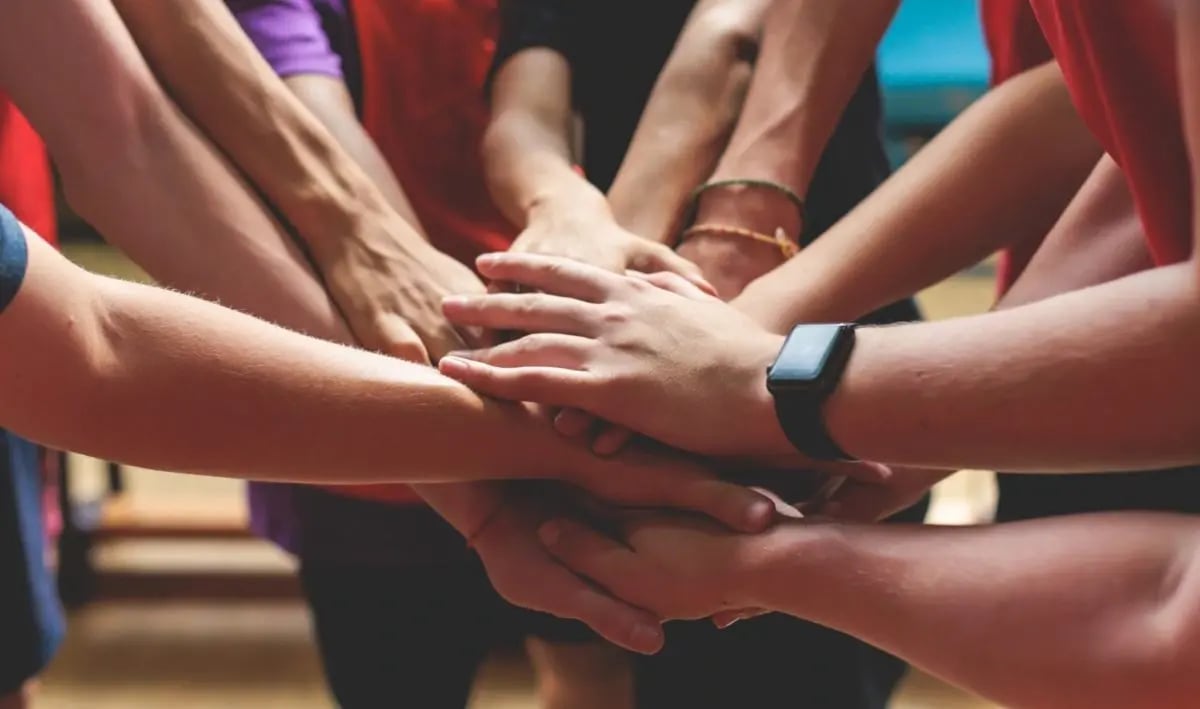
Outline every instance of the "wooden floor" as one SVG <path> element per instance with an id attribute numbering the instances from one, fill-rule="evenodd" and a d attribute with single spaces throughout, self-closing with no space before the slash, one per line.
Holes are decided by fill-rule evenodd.
<path id="1" fill-rule="evenodd" d="M 44 709 L 167 707 L 174 709 L 237 707 L 304 709 L 333 706 L 324 689 L 305 611 L 297 599 L 277 601 L 182 601 L 165 598 L 154 601 L 104 601 L 73 615 L 67 644 L 45 677 L 35 706 Z M 113 524 L 153 526 L 157 520 L 191 519 L 208 526 L 235 527 L 244 523 L 245 510 L 240 483 L 131 470 L 128 489 L 119 505 L 107 512 Z M 265 543 L 249 539 L 153 541 L 136 539 L 106 544 L 97 557 L 100 565 L 132 576 L 175 568 L 218 569 L 241 568 L 287 577 L 292 561 Z M 477 683 L 472 704 L 475 709 L 533 709 L 531 672 L 522 656 L 511 651 L 492 658 Z M 989 474 L 969 471 L 947 481 L 937 490 L 933 517 L 944 524 L 984 520 L 990 513 L 992 489 Z M 955 278 L 922 295 L 927 315 L 939 317 L 982 311 L 991 303 L 991 281 L 985 274 Z M 991 706 L 915 672 L 892 704 L 897 709 L 983 709 Z M 133 275 L 128 265 L 104 248 L 72 248 L 70 256 L 94 269 L 118 275 Z M 98 462 L 76 459 L 83 472 L 76 483 L 82 488 L 98 485 L 102 474 Z"/>

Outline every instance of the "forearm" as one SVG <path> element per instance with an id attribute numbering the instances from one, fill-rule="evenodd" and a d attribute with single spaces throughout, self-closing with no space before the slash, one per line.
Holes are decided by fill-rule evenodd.
<path id="1" fill-rule="evenodd" d="M 109 3 L 72 0 L 16 0 L 6 3 L 0 29 L 0 79 L 47 142 L 61 172 L 67 194 L 77 211 L 160 282 L 222 300 L 228 304 L 324 337 L 342 337 L 346 329 L 294 245 L 221 156 L 195 132 L 158 86 Z M 300 311 L 312 313 L 323 325 L 300 321 Z M 72 52 L 57 51 L 61 46 L 72 46 Z"/>
<path id="2" fill-rule="evenodd" d="M 1000 247 L 1030 235 L 1042 236 L 1051 227 L 1098 159 L 1101 151 L 1076 113 L 1056 66 L 1048 65 L 1004 84 L 971 107 L 860 205 L 788 264 L 748 286 L 742 304 L 761 322 L 781 332 L 802 321 L 853 320 L 957 272 Z"/>
<path id="3" fill-rule="evenodd" d="M 841 1 L 818 0 L 775 0 L 767 14 L 761 53 L 738 124 L 716 168 L 713 179 L 750 178 L 769 180 L 788 186 L 798 194 L 805 195 L 821 156 L 846 107 L 874 57 L 876 49 L 899 4 L 898 0 Z"/>
<path id="4" fill-rule="evenodd" d="M 323 75 L 302 74 L 285 77 L 284 82 L 305 107 L 319 120 L 349 157 L 363 170 L 391 207 L 414 229 L 427 239 L 418 217 L 398 179 L 384 156 L 359 119 L 351 96 L 343 79 Z M 344 169 L 344 162 L 337 160 L 321 166 L 328 170 Z M 344 180 L 353 182 L 353 175 L 347 175 Z"/>
<path id="5" fill-rule="evenodd" d="M 501 483 L 488 481 L 469 483 L 455 483 L 425 484 L 414 486 L 419 495 L 441 516 L 468 540 L 481 530 L 491 516 L 500 505 L 504 504 L 505 494 Z"/>
<path id="6" fill-rule="evenodd" d="M 710 175 L 727 141 L 743 105 L 761 35 L 763 16 L 771 0 L 707 0 L 696 5 L 657 81 L 619 171 L 609 192 L 609 201 L 620 224 L 631 232 L 668 244 L 677 237 L 677 224 L 690 192 Z"/>
<path id="7" fill-rule="evenodd" d="M 776 546 L 758 576 L 761 597 L 769 606 L 850 633 L 903 658 L 922 669 L 1004 705 L 1016 707 L 1187 706 L 1200 690 L 1192 670 L 1200 645 L 1194 630 L 1195 590 L 1200 570 L 1194 563 L 1200 532 L 1193 519 L 1181 516 L 1126 514 L 1064 518 L 978 528 L 819 526 L 799 526 L 773 533 Z"/>
<path id="8" fill-rule="evenodd" d="M 1193 404 L 1200 392 L 1193 365 L 1200 354 L 1200 291 L 1193 262 L 1156 269 L 1010 310 L 933 323 L 862 329 L 845 375 L 825 407 L 826 420 L 834 438 L 855 456 L 887 463 L 1016 471 L 1100 471 L 1145 469 L 1194 464 L 1200 460 L 1200 413 Z"/>
<path id="9" fill-rule="evenodd" d="M 31 238 L 27 280 L 2 321 L 5 342 L 3 378 L 5 424 L 13 430 L 50 445 L 151 468 L 274 480 L 338 483 L 397 481 L 438 481 L 521 476 L 535 477 L 548 464 L 525 459 L 533 454 L 566 466 L 585 466 L 587 453 L 558 438 L 538 417 L 524 408 L 491 403 L 426 367 L 309 338 L 204 301 L 172 292 L 86 274 Z M 465 430 L 472 443 L 462 445 Z"/>
<path id="10" fill-rule="evenodd" d="M 144 0 L 115 0 L 116 5 L 154 70 L 182 106 L 294 226 L 320 264 L 334 263 L 348 244 L 347 235 L 359 234 L 373 221 L 385 221 L 396 240 L 415 242 L 421 237 L 399 219 L 377 186 L 272 71 L 223 4 L 196 0 L 167 4 Z"/>
<path id="11" fill-rule="evenodd" d="M 996 305 L 996 309 L 1016 307 L 1051 296 L 1110 281 L 1151 268 L 1153 263 L 1146 245 L 1146 237 L 1121 170 L 1107 154 L 1102 158 L 1020 276 Z"/>
<path id="12" fill-rule="evenodd" d="M 483 152 L 489 187 L 498 206 L 517 227 L 526 227 L 539 213 L 546 214 L 565 207 L 607 213 L 604 196 L 575 171 L 572 144 L 572 114 L 570 102 L 570 74 L 565 58 L 549 48 L 524 49 L 510 58 L 497 71 L 492 90 L 493 116 L 485 137 Z"/>

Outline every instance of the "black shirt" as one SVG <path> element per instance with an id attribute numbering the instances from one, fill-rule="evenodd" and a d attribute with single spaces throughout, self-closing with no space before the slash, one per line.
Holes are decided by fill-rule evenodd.
<path id="1" fill-rule="evenodd" d="M 693 7 L 696 0 L 501 0 L 502 22 L 494 69 L 525 48 L 546 47 L 561 53 L 571 65 L 573 102 L 584 123 L 583 166 L 591 182 L 606 191 L 613 181 L 653 87 Z M 858 88 L 823 156 L 807 196 L 808 205 L 807 226 L 810 237 L 823 232 L 876 187 L 890 172 L 880 130 L 881 110 L 877 82 L 872 68 Z"/>

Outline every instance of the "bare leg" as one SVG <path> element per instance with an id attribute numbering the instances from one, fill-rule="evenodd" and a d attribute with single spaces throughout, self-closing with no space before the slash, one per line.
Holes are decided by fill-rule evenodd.
<path id="1" fill-rule="evenodd" d="M 537 677 L 539 702 L 543 709 L 631 709 L 633 704 L 633 680 L 631 664 L 625 651 L 602 641 L 583 643 L 556 643 L 532 637 L 526 640 L 526 647 Z"/>

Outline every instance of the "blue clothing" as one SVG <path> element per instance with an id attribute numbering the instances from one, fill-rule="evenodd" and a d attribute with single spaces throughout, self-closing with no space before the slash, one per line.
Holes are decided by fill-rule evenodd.
<path id="1" fill-rule="evenodd" d="M 0 205 L 0 313 L 4 310 L 15 296 L 24 278 L 27 266 L 28 256 L 27 245 L 19 222 L 10 210 Z"/>
<path id="2" fill-rule="evenodd" d="M 16 691 L 28 680 L 40 673 L 53 657 L 65 633 L 65 625 L 53 577 L 46 563 L 46 538 L 42 517 L 42 488 L 40 451 L 36 445 L 0 430 L 0 696 Z"/>
<path id="3" fill-rule="evenodd" d="M 46 563 L 45 534 L 42 516 L 42 488 L 40 451 L 34 444 L 0 430 L 0 696 L 14 692 L 43 669 L 53 656 L 64 634 L 64 623 L 53 577 Z M 8 209 L 0 205 L 0 313 L 6 308 L 17 294 L 27 269 L 28 249 L 20 223 Z"/>

